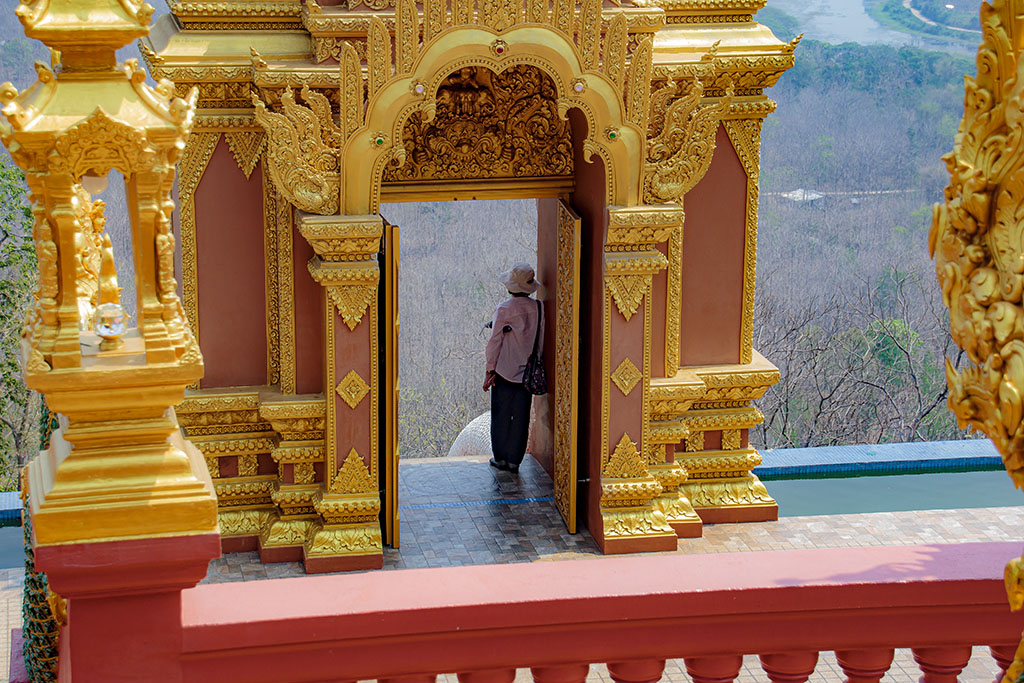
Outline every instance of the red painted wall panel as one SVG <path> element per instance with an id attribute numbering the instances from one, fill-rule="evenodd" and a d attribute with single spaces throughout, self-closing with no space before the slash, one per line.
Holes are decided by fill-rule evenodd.
<path id="1" fill-rule="evenodd" d="M 266 311 L 262 167 L 258 164 L 248 180 L 239 168 L 226 142 L 221 138 L 195 193 L 199 339 L 205 363 L 205 375 L 201 383 L 202 388 L 237 386 L 264 385 L 267 379 Z"/>

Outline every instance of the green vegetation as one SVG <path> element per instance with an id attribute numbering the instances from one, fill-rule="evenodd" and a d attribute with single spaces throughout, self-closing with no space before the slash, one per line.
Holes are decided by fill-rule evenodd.
<path id="1" fill-rule="evenodd" d="M 0 157 L 0 394 L 5 398 L 0 404 L 0 490 L 18 489 L 18 469 L 36 450 L 37 442 L 39 402 L 38 395 L 26 388 L 22 381 L 20 366 L 20 333 L 36 281 L 36 264 L 32 236 L 32 215 L 26 203 L 23 174 L 5 157 Z"/>
<path id="2" fill-rule="evenodd" d="M 930 17 L 922 10 L 922 14 L 930 21 L 925 21 L 915 16 L 909 7 L 904 6 L 903 0 L 864 0 L 864 5 L 869 15 L 885 27 L 900 31 L 924 36 L 941 38 L 963 43 L 976 44 L 981 35 L 952 29 Z M 930 5 L 938 4 L 941 9 L 945 3 L 930 2 L 926 3 L 913 3 L 914 9 L 919 9 L 918 5 L 929 4 L 929 12 L 941 18 L 941 13 Z"/>
<path id="3" fill-rule="evenodd" d="M 975 0 L 911 0 L 911 6 L 920 12 L 924 17 L 941 25 L 976 31 L 980 33 L 981 29 L 979 17 L 979 2 Z"/>

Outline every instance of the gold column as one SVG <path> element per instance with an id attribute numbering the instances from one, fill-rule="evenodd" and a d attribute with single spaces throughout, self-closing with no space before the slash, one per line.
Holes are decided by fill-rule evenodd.
<path id="1" fill-rule="evenodd" d="M 314 506 L 324 477 L 317 475 L 317 465 L 324 462 L 325 401 L 321 395 L 302 400 L 294 396 L 273 395 L 260 406 L 260 413 L 275 429 L 274 446 L 271 454 L 278 467 L 278 475 L 271 496 L 276 508 L 260 532 L 259 544 L 262 557 L 267 561 L 287 559 L 288 549 L 295 549 L 297 556 L 293 559 L 301 559 L 302 549 L 309 534 L 321 521 Z"/>
<path id="2" fill-rule="evenodd" d="M 650 438 L 651 332 L 651 296 L 653 275 L 667 266 L 667 258 L 653 246 L 666 240 L 681 224 L 682 210 L 676 205 L 627 207 L 610 207 L 604 259 L 603 361 L 601 495 L 602 534 L 604 552 L 674 549 L 676 533 L 656 500 L 663 492 L 662 480 L 671 489 L 677 485 L 681 474 L 670 467 L 650 467 L 652 447 Z M 610 417 L 613 412 L 618 416 L 629 415 L 626 420 L 617 417 L 614 428 Z"/>
<path id="3" fill-rule="evenodd" d="M 312 504 L 321 519 L 310 532 L 304 545 L 307 572 L 381 567 L 383 559 L 379 515 L 381 507 L 378 480 L 379 445 L 378 430 L 379 407 L 377 302 L 379 271 L 377 257 L 384 224 L 379 216 L 321 216 L 299 214 L 299 231 L 317 253 L 309 263 L 309 271 L 323 289 L 325 418 L 325 475 Z"/>
<path id="4" fill-rule="evenodd" d="M 693 402 L 705 394 L 706 386 L 693 372 L 683 371 L 670 378 L 652 379 L 650 395 L 650 429 L 651 445 L 648 451 L 648 460 L 651 472 L 662 486 L 662 492 L 655 500 L 656 506 L 664 512 L 669 523 L 680 537 L 699 537 L 702 532 L 702 521 L 689 500 L 680 487 L 689 477 L 686 467 L 681 463 L 678 456 L 668 459 L 667 448 L 683 441 L 690 433 L 688 427 L 680 416 L 686 414 Z"/>

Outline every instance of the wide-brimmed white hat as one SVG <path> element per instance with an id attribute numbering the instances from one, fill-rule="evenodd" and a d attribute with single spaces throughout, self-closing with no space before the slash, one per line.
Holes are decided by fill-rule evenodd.
<path id="1" fill-rule="evenodd" d="M 519 293 L 532 294 L 538 289 L 539 283 L 536 281 L 534 269 L 528 264 L 524 262 L 519 262 L 514 264 L 510 269 L 499 276 L 499 280 L 507 289 L 511 293 Z"/>

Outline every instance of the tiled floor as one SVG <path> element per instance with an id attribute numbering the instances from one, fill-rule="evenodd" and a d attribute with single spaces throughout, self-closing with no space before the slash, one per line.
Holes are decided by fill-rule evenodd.
<path id="1" fill-rule="evenodd" d="M 400 549 L 385 549 L 385 567 L 391 569 L 522 562 L 601 556 L 596 544 L 588 533 L 568 534 L 553 502 L 551 478 L 528 457 L 517 477 L 488 467 L 483 457 L 404 461 L 400 469 Z M 1024 506 L 1013 507 L 915 511 L 783 518 L 779 522 L 704 526 L 703 538 L 679 540 L 676 552 L 686 554 L 805 548 L 952 543 L 975 541 L 1002 541 L 1020 536 L 1019 529 L 1024 528 Z M 212 583 L 305 575 L 300 563 L 261 565 L 256 552 L 231 554 L 213 561 L 204 583 Z"/>
<path id="2" fill-rule="evenodd" d="M 550 478 L 529 458 L 517 477 L 490 469 L 483 458 L 406 461 L 400 471 L 401 548 L 385 550 L 385 568 L 393 569 L 601 557 L 596 545 L 587 533 L 568 534 L 553 504 Z M 680 539 L 676 552 L 689 554 L 825 547 L 952 543 L 1020 538 L 1024 522 L 1024 506 L 957 510 L 941 510 L 782 518 L 779 522 L 706 526 L 702 539 Z M 204 583 L 255 580 L 304 575 L 301 563 L 260 564 L 257 553 L 234 553 L 213 561 Z M 11 628 L 19 628 L 23 578 L 20 570 L 0 570 L 0 618 L 7 618 L 0 645 L 0 672 L 6 673 Z M 959 680 L 970 683 L 990 683 L 998 670 L 986 648 L 978 648 Z M 899 651 L 884 683 L 913 683 L 921 675 L 909 651 Z M 844 679 L 832 653 L 823 652 L 811 682 L 834 683 Z M 756 657 L 747 657 L 739 681 L 746 683 L 767 681 Z M 690 682 L 682 661 L 669 661 L 663 679 L 675 683 Z M 604 665 L 594 665 L 588 679 L 596 683 L 612 683 Z M 530 681 L 528 670 L 519 671 L 517 683 Z M 456 683 L 455 676 L 441 676 L 448 683 Z"/>

